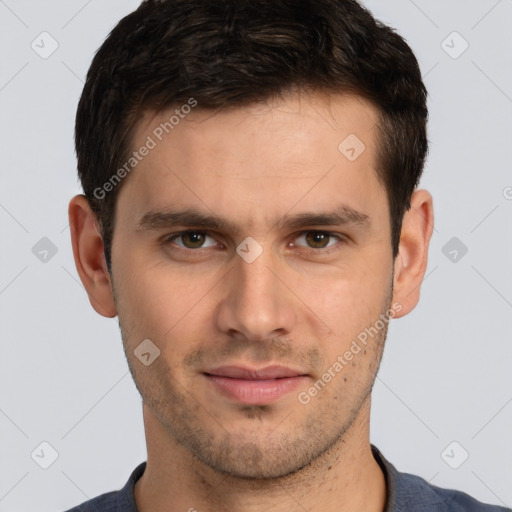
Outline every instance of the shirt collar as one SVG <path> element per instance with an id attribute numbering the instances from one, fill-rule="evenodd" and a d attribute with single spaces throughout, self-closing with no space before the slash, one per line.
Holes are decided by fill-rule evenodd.
<path id="1" fill-rule="evenodd" d="M 388 461 L 384 457 L 377 447 L 371 445 L 372 454 L 378 464 L 383 472 L 386 484 L 386 493 L 387 497 L 384 512 L 406 512 L 397 501 L 397 485 L 399 473 L 393 465 Z M 119 509 L 128 512 L 137 512 L 134 493 L 135 485 L 144 472 L 146 467 L 146 461 L 138 465 L 131 474 L 127 482 L 121 491 L 118 496 L 118 504 Z"/>
<path id="2" fill-rule="evenodd" d="M 371 445 L 372 454 L 384 474 L 386 486 L 386 504 L 383 512 L 404 512 L 398 504 L 397 501 L 397 485 L 399 473 L 393 465 L 388 461 L 384 457 L 377 447 Z"/>

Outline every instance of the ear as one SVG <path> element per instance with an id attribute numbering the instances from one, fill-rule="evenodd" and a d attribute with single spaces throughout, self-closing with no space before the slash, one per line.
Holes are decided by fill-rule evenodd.
<path id="1" fill-rule="evenodd" d="M 84 195 L 77 195 L 70 200 L 68 212 L 74 260 L 80 278 L 87 292 L 91 305 L 100 315 L 111 318 L 117 316 L 112 290 L 111 282 L 105 261 L 103 241 L 96 216 L 92 210 L 87 199 Z"/>
<path id="2" fill-rule="evenodd" d="M 398 252 L 394 264 L 394 280 L 393 301 L 399 302 L 403 307 L 395 318 L 404 316 L 414 309 L 419 300 L 421 284 L 427 268 L 428 248 L 434 225 L 433 202 L 431 194 L 425 190 L 414 190 L 411 199 L 411 207 L 404 215 Z"/>

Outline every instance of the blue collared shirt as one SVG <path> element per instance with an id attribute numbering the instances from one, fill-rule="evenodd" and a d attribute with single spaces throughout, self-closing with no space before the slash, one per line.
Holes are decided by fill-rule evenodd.
<path id="1" fill-rule="evenodd" d="M 459 491 L 441 488 L 430 484 L 421 477 L 406 473 L 399 472 L 391 463 L 387 461 L 377 448 L 372 444 L 371 448 L 374 457 L 382 469 L 386 479 L 387 499 L 384 512 L 512 512 L 512 509 L 481 503 L 467 494 Z M 124 487 L 120 490 L 106 493 L 101 495 L 65 512 L 138 512 L 136 506 L 134 495 L 135 484 L 142 475 L 146 466 L 146 461 L 135 468 Z"/>

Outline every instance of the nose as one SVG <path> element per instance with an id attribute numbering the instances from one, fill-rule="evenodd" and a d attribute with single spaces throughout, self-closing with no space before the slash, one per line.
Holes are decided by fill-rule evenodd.
<path id="1" fill-rule="evenodd" d="M 217 309 L 216 321 L 220 330 L 230 336 L 252 341 L 265 341 L 277 336 L 289 335 L 296 321 L 298 310 L 297 300 L 291 290 L 287 287 L 284 263 L 272 254 L 271 249 L 265 250 L 256 260 L 249 263 L 237 255 L 232 271 L 226 276 L 224 295 Z"/>

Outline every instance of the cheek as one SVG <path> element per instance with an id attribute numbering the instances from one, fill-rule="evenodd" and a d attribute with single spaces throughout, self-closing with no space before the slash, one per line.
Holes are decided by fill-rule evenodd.
<path id="1" fill-rule="evenodd" d="M 321 319 L 335 332 L 335 336 L 339 339 L 346 339 L 375 320 L 381 312 L 390 291 L 391 279 L 390 270 L 381 262 L 374 262 L 370 263 L 354 265 L 321 277 L 318 276 L 303 283 L 303 290 L 299 293 L 306 298 L 306 303 L 317 316 Z"/>
<path id="2" fill-rule="evenodd" d="M 190 270 L 181 272 L 167 264 L 142 265 L 133 260 L 123 262 L 123 272 L 118 273 L 123 281 L 120 291 L 122 307 L 120 313 L 127 325 L 131 326 L 130 336 L 133 340 L 149 338 L 155 341 L 162 351 L 175 351 L 179 348 L 173 340 L 179 339 L 200 339 L 193 334 L 201 327 L 204 331 L 207 319 L 207 308 L 210 303 L 208 297 L 215 283 L 214 279 L 207 276 L 199 277 Z M 186 349 L 190 350 L 191 344 L 187 341 Z M 132 268 L 140 268 L 139 272 L 133 272 Z"/>

